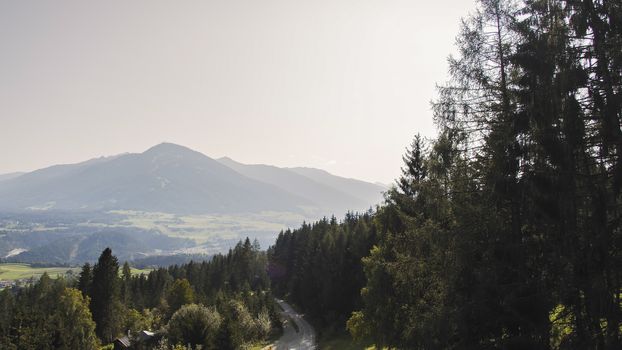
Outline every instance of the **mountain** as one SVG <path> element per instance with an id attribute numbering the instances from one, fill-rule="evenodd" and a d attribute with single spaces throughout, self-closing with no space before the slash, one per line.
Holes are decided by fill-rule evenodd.
<path id="1" fill-rule="evenodd" d="M 349 210 L 356 211 L 363 211 L 380 202 L 382 198 L 382 193 L 386 188 L 378 185 L 357 180 L 339 177 L 322 170 L 309 168 L 281 168 L 274 166 L 259 164 L 243 164 L 226 157 L 217 160 L 223 164 L 250 178 L 270 184 L 300 197 L 307 198 L 323 211 L 322 215 L 342 215 Z"/>
<path id="2" fill-rule="evenodd" d="M 387 186 L 382 186 L 376 183 L 371 183 L 355 179 L 336 176 L 324 170 L 314 168 L 302 167 L 288 168 L 291 171 L 303 176 L 314 179 L 316 181 L 329 187 L 337 189 L 345 193 L 362 199 L 368 203 L 368 206 L 377 204 L 381 202 L 383 198 L 383 193 L 387 190 Z"/>
<path id="3" fill-rule="evenodd" d="M 185 214 L 204 213 L 253 212 L 265 210 L 295 211 L 301 206 L 312 204 L 308 201 L 272 186 L 246 177 L 200 153 L 178 145 L 163 143 L 138 154 L 127 154 L 106 158 L 100 158 L 77 164 L 54 166 L 25 174 L 17 178 L 0 182 L 0 209 L 22 210 L 27 209 L 84 210 L 88 211 L 122 209 Z"/>
<path id="4" fill-rule="evenodd" d="M 20 176 L 24 174 L 23 172 L 12 172 L 14 173 L 0 174 L 0 181 L 9 180 Z"/>
<path id="5" fill-rule="evenodd" d="M 317 169 L 298 168 L 286 169 L 262 165 L 244 165 L 229 159 L 216 160 L 185 147 L 164 142 L 143 152 L 93 159 L 82 163 L 51 166 L 0 182 L 0 210 L 9 211 L 36 210 L 85 211 L 118 210 L 131 210 L 180 214 L 226 213 L 249 213 L 267 211 L 307 212 L 311 210 L 328 214 L 336 210 L 343 211 L 347 209 L 361 210 L 380 202 L 382 187 L 361 181 L 341 178 Z"/>

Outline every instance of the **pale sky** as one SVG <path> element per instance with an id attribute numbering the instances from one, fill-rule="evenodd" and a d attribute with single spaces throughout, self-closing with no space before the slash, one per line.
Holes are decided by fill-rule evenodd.
<path id="1" fill-rule="evenodd" d="M 453 51 L 460 20 L 475 8 L 473 0 L 418 1 L 414 0 L 345 0 L 99 1 L 60 1 L 0 0 L 0 172 L 29 171 L 55 164 L 76 162 L 104 155 L 142 151 L 163 141 L 181 144 L 216 158 L 225 155 L 242 162 L 323 168 L 338 175 L 389 183 L 400 173 L 401 157 L 416 132 L 429 136 L 436 134 L 429 103 L 435 96 L 435 85 L 447 79 L 447 56 Z"/>

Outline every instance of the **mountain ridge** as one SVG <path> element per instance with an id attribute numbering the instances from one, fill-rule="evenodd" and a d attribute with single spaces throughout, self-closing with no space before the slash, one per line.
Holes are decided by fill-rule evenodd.
<path id="1" fill-rule="evenodd" d="M 8 173 L 0 174 L 0 181 L 3 181 L 12 179 L 20 176 L 26 173 L 24 172 L 10 172 L 12 173 Z"/>
<path id="2" fill-rule="evenodd" d="M 379 203 L 383 187 L 359 180 L 342 178 L 319 169 L 299 170 L 260 164 L 246 165 L 227 157 L 215 159 L 187 147 L 171 143 L 160 143 L 140 153 L 125 153 L 113 156 L 96 158 L 73 164 L 54 165 L 0 181 L 0 210 L 49 210 L 53 209 L 80 211 L 105 210 L 137 210 L 166 212 L 179 214 L 256 212 L 265 211 L 286 211 L 299 212 L 311 209 L 326 215 L 339 211 L 352 210 L 362 210 Z"/>
<path id="3" fill-rule="evenodd" d="M 309 199 L 316 203 L 320 203 L 329 210 L 323 215 L 337 214 L 341 215 L 350 210 L 364 210 L 378 203 L 379 194 L 386 189 L 377 185 L 358 180 L 339 177 L 321 169 L 310 168 L 318 173 L 305 173 L 296 170 L 299 168 L 282 168 L 270 165 L 260 164 L 244 164 L 227 157 L 222 157 L 217 160 L 246 176 L 277 186 L 287 191 Z M 365 190 L 361 191 L 352 190 L 351 186 L 341 186 L 347 182 L 362 183 Z M 314 176 L 322 173 L 322 177 Z"/>

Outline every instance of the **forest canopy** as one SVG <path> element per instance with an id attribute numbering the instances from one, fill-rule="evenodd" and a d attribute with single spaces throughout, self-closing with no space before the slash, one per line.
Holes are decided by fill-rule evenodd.
<path id="1" fill-rule="evenodd" d="M 621 194 L 622 182 L 622 5 L 619 1 L 595 0 L 530 0 L 526 1 L 480 0 L 477 12 L 463 20 L 456 42 L 458 55 L 449 59 L 450 80 L 438 87 L 438 97 L 432 104 L 439 135 L 431 140 L 416 136 L 405 155 L 401 177 L 386 195 L 386 203 L 370 216 L 348 218 L 341 224 L 324 222 L 281 233 L 269 256 L 292 273 L 275 284 L 276 291 L 287 293 L 324 325 L 329 311 L 339 321 L 347 308 L 362 303 L 360 309 L 353 309 L 346 326 L 356 338 L 372 338 L 376 345 L 407 349 L 621 349 L 622 317 Z M 342 266 L 349 253 L 361 258 L 365 279 L 358 279 L 356 258 Z M 336 281 L 343 281 L 345 288 L 327 293 Z M 354 227 L 364 227 L 358 236 L 349 236 Z M 371 243 L 370 253 L 354 249 Z M 360 293 L 346 294 L 359 284 Z M 354 302 L 331 305 L 335 299 Z M 342 271 L 353 271 L 344 277 Z"/>
<path id="2" fill-rule="evenodd" d="M 380 209 L 375 220 L 382 229 L 380 242 L 364 260 L 367 283 L 362 292 L 365 305 L 351 320 L 351 330 L 356 334 L 370 334 L 380 344 L 407 348 L 620 349 L 622 275 L 620 214 L 622 174 L 622 129 L 622 3 L 613 1 L 527 1 L 481 0 L 477 13 L 464 20 L 457 40 L 458 56 L 449 58 L 451 81 L 439 87 L 439 97 L 433 105 L 440 136 L 426 142 L 417 137 L 408 155 L 399 187 L 389 192 L 386 206 Z"/>

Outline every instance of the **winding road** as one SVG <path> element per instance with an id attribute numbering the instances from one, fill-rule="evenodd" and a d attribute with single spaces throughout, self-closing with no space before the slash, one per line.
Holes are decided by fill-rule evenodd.
<path id="1" fill-rule="evenodd" d="M 288 304 L 282 300 L 277 299 L 277 302 L 284 311 L 280 313 L 286 321 L 284 324 L 284 332 L 281 338 L 270 347 L 267 349 L 286 350 L 316 350 L 317 348 L 315 341 L 315 332 L 310 324 Z M 297 328 L 292 325 L 292 321 L 296 324 Z"/>

